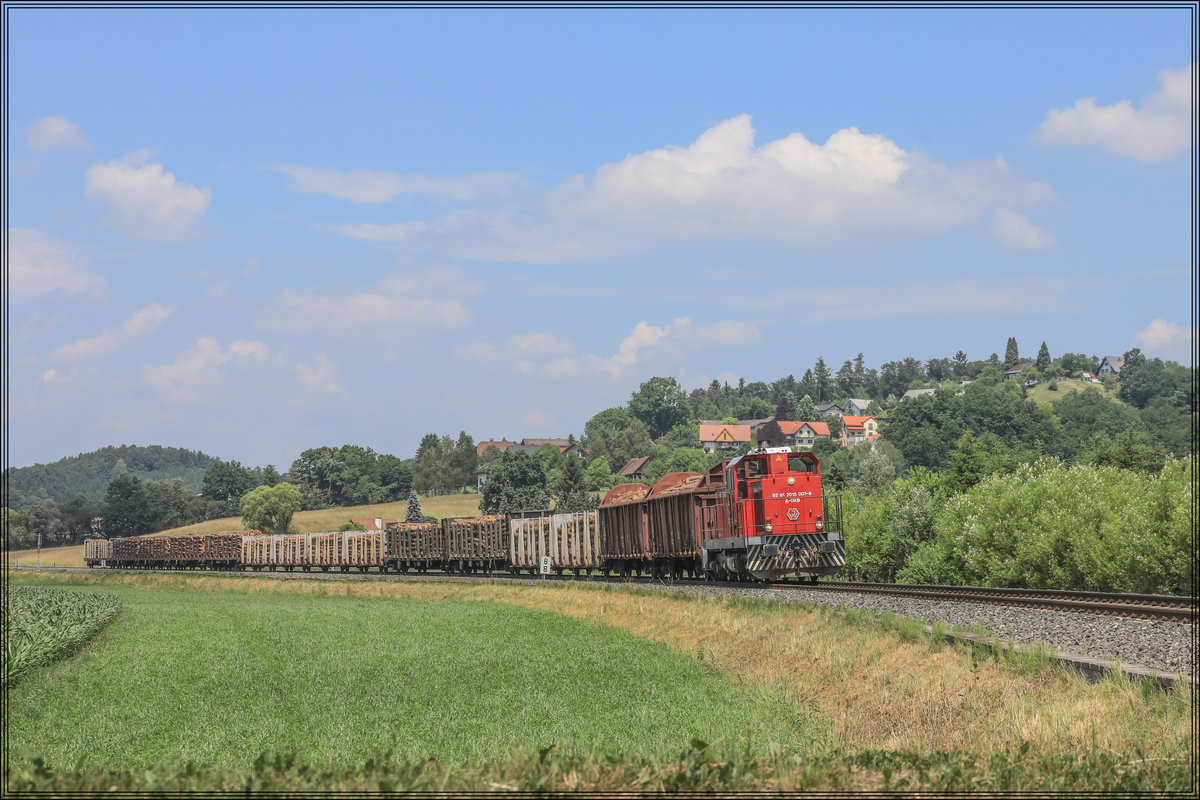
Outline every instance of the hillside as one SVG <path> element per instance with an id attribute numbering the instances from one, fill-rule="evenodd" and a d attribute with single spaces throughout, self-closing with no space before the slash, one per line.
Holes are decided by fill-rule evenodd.
<path id="1" fill-rule="evenodd" d="M 175 447 L 122 445 L 105 447 L 95 451 L 64 458 L 56 462 L 6 470 L 4 477 L 9 494 L 9 506 L 16 509 L 27 508 L 36 498 L 45 497 L 61 505 L 78 493 L 94 501 L 103 500 L 109 481 L 123 472 L 144 480 L 169 481 L 179 477 L 188 489 L 199 493 L 206 470 L 217 459 L 204 453 Z"/>

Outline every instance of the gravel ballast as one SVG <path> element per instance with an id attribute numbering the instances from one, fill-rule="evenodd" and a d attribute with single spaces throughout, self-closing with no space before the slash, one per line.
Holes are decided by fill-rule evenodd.
<path id="1" fill-rule="evenodd" d="M 1043 642 L 1057 651 L 1117 661 L 1126 666 L 1139 666 L 1185 676 L 1194 681 L 1196 677 L 1196 630 L 1194 625 L 1176 622 L 1146 621 L 1075 612 L 1057 612 L 986 604 L 890 597 L 879 595 L 792 589 L 740 588 L 675 584 L 656 588 L 688 594 L 737 595 L 787 602 L 798 602 L 853 608 L 879 615 L 889 612 L 931 624 L 939 621 L 948 629 L 955 626 L 970 630 L 978 626 L 1005 641 L 1010 637 L 1017 643 Z"/>

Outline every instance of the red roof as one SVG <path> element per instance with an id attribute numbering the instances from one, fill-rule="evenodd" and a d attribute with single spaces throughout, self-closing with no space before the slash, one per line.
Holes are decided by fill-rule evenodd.
<path id="1" fill-rule="evenodd" d="M 791 436 L 797 433 L 802 427 L 807 426 L 818 436 L 830 436 L 831 434 L 827 423 L 823 422 L 808 422 L 776 421 L 782 434 L 786 436 Z"/>
<path id="2" fill-rule="evenodd" d="M 376 518 L 351 518 L 351 521 L 360 524 L 369 531 L 375 531 L 387 529 L 387 525 L 399 522 L 399 520 L 393 519 L 381 519 L 381 527 L 376 527 Z"/>
<path id="3" fill-rule="evenodd" d="M 700 424 L 699 438 L 700 442 L 732 442 L 751 442 L 751 425 L 710 425 Z"/>
<path id="4" fill-rule="evenodd" d="M 497 441 L 495 440 L 487 440 L 478 443 L 476 448 L 478 456 L 481 456 L 488 446 L 496 446 L 501 452 L 505 452 L 510 447 L 517 443 L 504 440 Z"/>
<path id="5" fill-rule="evenodd" d="M 617 474 L 625 477 L 629 477 L 642 471 L 652 457 L 639 457 L 632 458 L 619 470 Z"/>
<path id="6" fill-rule="evenodd" d="M 874 417 L 868 416 L 843 416 L 842 418 L 844 427 L 847 432 L 865 432 L 864 426 L 866 421 L 870 420 L 874 421 Z"/>

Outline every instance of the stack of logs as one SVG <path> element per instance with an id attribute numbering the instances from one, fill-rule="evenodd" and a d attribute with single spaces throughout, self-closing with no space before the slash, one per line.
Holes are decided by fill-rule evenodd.
<path id="1" fill-rule="evenodd" d="M 431 523 L 393 523 L 388 526 L 386 533 L 386 548 L 391 558 L 409 562 L 425 562 L 443 559 L 445 550 L 444 534 L 440 525 Z"/>
<path id="2" fill-rule="evenodd" d="M 509 547 L 509 537 L 504 515 L 490 515 L 486 516 L 443 520 L 443 526 L 446 530 L 447 540 L 447 557 L 451 559 L 507 559 Z"/>
<path id="3" fill-rule="evenodd" d="M 251 532 L 226 532 L 211 534 L 172 536 L 145 536 L 120 538 L 112 540 L 112 558 L 117 561 L 191 563 L 238 562 L 241 555 L 241 544 L 243 533 L 258 534 L 257 530 Z"/>

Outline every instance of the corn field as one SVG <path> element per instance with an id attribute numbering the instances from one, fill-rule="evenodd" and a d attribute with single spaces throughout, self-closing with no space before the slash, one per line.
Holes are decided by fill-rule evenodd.
<path id="1" fill-rule="evenodd" d="M 120 610 L 120 600 L 114 595 L 83 593 L 48 588 L 19 586 L 9 588 L 2 612 L 3 644 L 3 685 L 7 686 L 32 669 L 73 652 L 103 628 Z"/>

